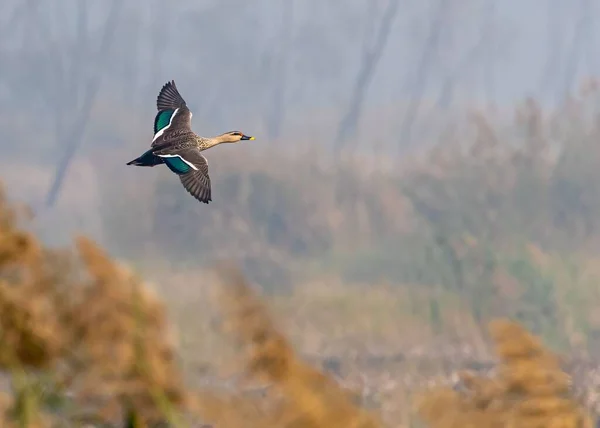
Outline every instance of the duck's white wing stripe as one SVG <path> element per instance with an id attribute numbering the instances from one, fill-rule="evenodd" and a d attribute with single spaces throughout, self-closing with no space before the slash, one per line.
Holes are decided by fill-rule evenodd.
<path id="1" fill-rule="evenodd" d="M 176 115 L 178 114 L 179 108 L 176 108 L 170 118 L 169 123 L 168 125 L 158 131 L 154 137 L 152 141 L 153 144 L 162 134 L 163 136 L 164 131 L 168 129 L 171 125 Z"/>
<path id="2" fill-rule="evenodd" d="M 177 157 L 179 158 L 185 163 L 193 169 L 193 170 L 198 171 L 198 168 L 192 163 L 183 158 L 182 156 L 177 154 L 173 155 L 169 154 L 165 154 L 161 155 L 157 155 L 158 157 L 165 158 L 170 158 Z"/>

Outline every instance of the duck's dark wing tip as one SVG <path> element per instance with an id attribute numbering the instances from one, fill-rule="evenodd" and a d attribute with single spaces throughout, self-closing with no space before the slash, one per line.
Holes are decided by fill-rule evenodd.
<path id="1" fill-rule="evenodd" d="M 188 165 L 194 165 L 184 173 L 180 173 L 178 174 L 182 184 L 186 191 L 199 201 L 207 204 L 212 200 L 211 183 L 208 168 L 208 164 L 206 158 L 197 150 L 193 149 L 191 150 L 187 150 L 177 153 L 177 156 Z"/>
<path id="2" fill-rule="evenodd" d="M 186 103 L 180 94 L 173 79 L 163 85 L 157 97 L 157 108 L 159 111 L 167 109 L 173 109 L 185 107 Z"/>
<path id="3" fill-rule="evenodd" d="M 210 179 L 206 172 L 202 171 L 190 171 L 189 173 L 180 175 L 180 179 L 183 186 L 188 193 L 200 202 L 207 204 L 212 201 L 211 194 L 211 188 Z"/>

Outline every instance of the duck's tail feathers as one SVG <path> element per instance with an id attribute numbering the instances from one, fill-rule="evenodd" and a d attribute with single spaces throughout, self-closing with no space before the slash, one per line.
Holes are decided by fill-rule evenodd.
<path id="1" fill-rule="evenodd" d="M 159 157 L 154 155 L 151 149 L 137 158 L 127 163 L 127 165 L 139 166 L 148 167 L 152 167 L 164 163 L 163 159 Z"/>
<path id="2" fill-rule="evenodd" d="M 143 163 L 140 159 L 141 158 L 137 158 L 127 163 L 127 165 L 142 166 L 147 166 L 147 165 Z"/>

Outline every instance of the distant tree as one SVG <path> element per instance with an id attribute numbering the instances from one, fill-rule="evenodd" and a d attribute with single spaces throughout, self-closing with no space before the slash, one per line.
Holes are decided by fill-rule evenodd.
<path id="1" fill-rule="evenodd" d="M 347 144 L 347 140 L 355 134 L 362 111 L 365 97 L 376 70 L 378 64 L 387 44 L 391 30 L 393 24 L 398 10 L 399 0 L 388 0 L 388 3 L 380 18 L 380 22 L 376 34 L 375 38 L 372 42 L 363 44 L 362 58 L 357 76 L 355 81 L 347 111 L 339 122 L 338 129 L 335 139 L 334 146 L 337 151 L 341 150 Z M 366 7 L 368 8 L 367 15 L 373 10 L 374 6 L 369 2 Z"/>
<path id="2" fill-rule="evenodd" d="M 120 0 L 112 0 L 109 7 L 108 14 L 100 31 L 100 37 L 99 46 L 94 47 L 93 32 L 88 20 L 90 15 L 88 7 L 86 2 L 75 1 L 76 13 L 76 37 L 74 46 L 62 54 L 68 65 L 63 71 L 62 78 L 57 85 L 60 90 L 59 96 L 50 100 L 56 107 L 58 111 L 56 135 L 60 146 L 65 148 L 62 156 L 57 163 L 56 170 L 46 197 L 46 206 L 53 206 L 58 198 L 63 182 L 71 162 L 81 144 L 89 119 L 92 107 L 99 89 L 103 73 L 103 64 L 114 41 L 114 36 L 123 4 Z M 57 106 L 56 99 L 65 100 L 64 104 Z"/>
<path id="3" fill-rule="evenodd" d="M 287 0 L 281 3 L 281 27 L 272 50 L 268 52 L 268 58 L 272 75 L 271 84 L 271 101 L 267 108 L 266 118 L 268 135 L 270 139 L 279 139 L 285 119 L 286 113 L 286 104 L 285 100 L 287 85 L 290 50 L 292 41 L 294 24 L 294 0 Z"/>
<path id="4" fill-rule="evenodd" d="M 429 77 L 431 64 L 435 57 L 445 21 L 448 10 L 449 4 L 448 0 L 437 0 L 430 22 L 428 35 L 421 50 L 421 55 L 416 65 L 416 69 L 414 73 L 414 79 L 411 85 L 411 92 L 407 108 L 403 116 L 400 127 L 400 139 L 398 143 L 398 148 L 409 146 L 411 138 L 413 125 L 418 113 Z"/>

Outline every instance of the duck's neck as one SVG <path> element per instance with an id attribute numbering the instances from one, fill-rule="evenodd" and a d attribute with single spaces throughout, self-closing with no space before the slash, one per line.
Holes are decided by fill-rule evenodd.
<path id="1" fill-rule="evenodd" d="M 226 134 L 222 134 L 214 137 L 202 137 L 200 143 L 203 148 L 203 149 L 207 149 L 223 143 L 227 143 L 232 141 L 227 140 L 227 136 Z"/>

